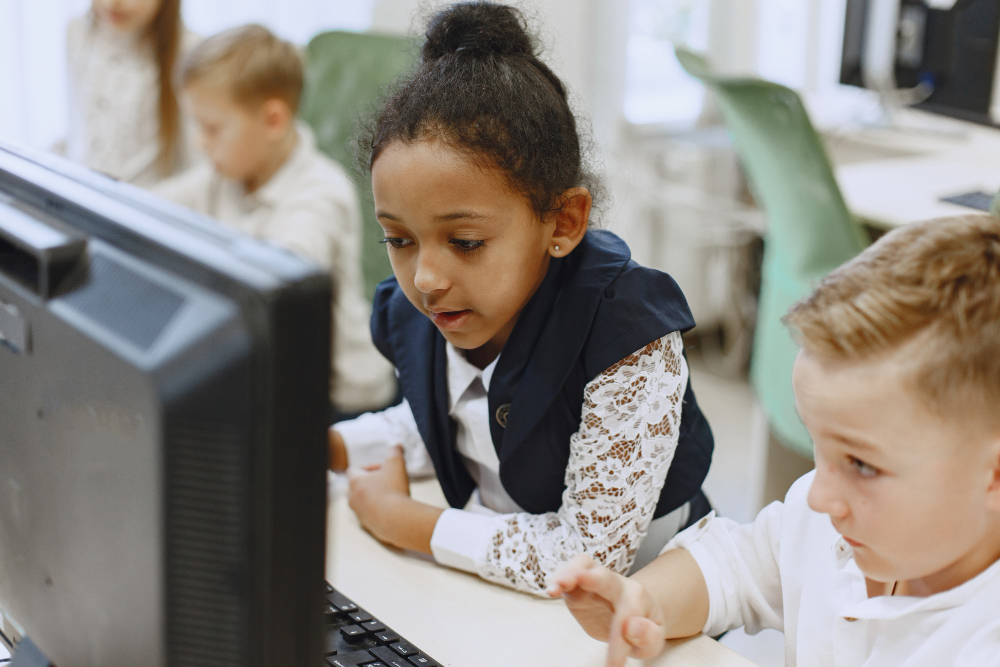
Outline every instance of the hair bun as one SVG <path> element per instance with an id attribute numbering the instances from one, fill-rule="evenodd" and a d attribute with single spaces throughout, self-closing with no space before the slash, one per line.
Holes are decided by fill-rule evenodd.
<path id="1" fill-rule="evenodd" d="M 491 55 L 510 56 L 521 55 L 532 57 L 535 52 L 533 41 L 528 32 L 521 12 L 514 7 L 486 2 L 457 3 L 435 15 L 429 23 L 421 58 L 426 62 L 459 52 L 484 56 Z"/>

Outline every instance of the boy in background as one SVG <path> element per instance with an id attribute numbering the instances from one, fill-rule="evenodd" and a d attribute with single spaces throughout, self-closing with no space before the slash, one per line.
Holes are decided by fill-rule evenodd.
<path id="1" fill-rule="evenodd" d="M 369 331 L 370 306 L 362 298 L 359 211 L 353 186 L 341 167 L 319 152 L 309 128 L 295 120 L 304 80 L 302 57 L 296 47 L 256 24 L 230 29 L 203 41 L 185 60 L 180 73 L 183 90 L 198 127 L 200 145 L 210 160 L 157 187 L 157 193 L 241 231 L 310 259 L 333 274 L 335 288 L 331 401 L 337 413 L 348 414 L 384 407 L 395 395 L 392 367 L 373 346 Z"/>
<path id="2" fill-rule="evenodd" d="M 772 503 L 749 526 L 709 517 L 674 538 L 657 560 L 628 580 L 580 555 L 552 578 L 549 594 L 562 597 L 588 634 L 609 643 L 608 665 L 623 665 L 626 657 L 650 657 L 664 650 L 664 638 L 719 633 L 744 625 L 751 634 L 767 627 L 784 631 L 787 665 L 1000 666 L 1000 217 L 973 215 L 928 221 L 895 230 L 823 280 L 813 294 L 792 308 L 786 320 L 803 346 L 792 375 L 798 410 L 814 441 L 816 469 L 795 483 L 782 503 Z"/>

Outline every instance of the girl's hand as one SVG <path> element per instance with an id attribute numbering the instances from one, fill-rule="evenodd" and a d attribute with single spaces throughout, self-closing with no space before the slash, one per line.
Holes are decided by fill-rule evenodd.
<path id="1" fill-rule="evenodd" d="M 328 430 L 328 444 L 329 466 L 334 472 L 343 473 L 348 467 L 349 462 L 346 447 L 342 436 L 332 425 Z"/>
<path id="2" fill-rule="evenodd" d="M 399 506 L 410 501 L 409 480 L 405 465 L 402 447 L 397 445 L 381 465 L 368 466 L 362 471 L 349 471 L 350 485 L 348 498 L 350 506 L 357 515 L 362 526 L 382 542 L 400 546 L 394 519 L 399 518 Z"/>
<path id="3" fill-rule="evenodd" d="M 598 565 L 588 555 L 578 555 L 554 574 L 547 592 L 552 597 L 562 597 L 573 615 L 590 637 L 609 643 L 606 667 L 623 667 L 628 657 L 644 659 L 654 657 L 664 650 L 666 635 L 665 622 L 663 612 L 646 589 L 638 582 L 624 577 Z"/>

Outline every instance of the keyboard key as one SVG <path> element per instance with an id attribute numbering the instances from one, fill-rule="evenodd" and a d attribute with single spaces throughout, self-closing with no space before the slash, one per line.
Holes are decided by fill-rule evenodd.
<path id="1" fill-rule="evenodd" d="M 358 609 L 357 605 L 335 590 L 327 596 L 328 601 L 343 612 L 348 613 L 357 611 Z"/>
<path id="2" fill-rule="evenodd" d="M 358 610 L 354 612 L 349 614 L 349 618 L 358 624 L 364 623 L 373 620 L 372 616 L 362 609 L 358 609 Z"/>
<path id="3" fill-rule="evenodd" d="M 388 667 L 412 667 L 412 664 L 402 657 L 393 652 L 389 647 L 379 646 L 368 649 L 371 653 L 379 658 Z"/>
<path id="4" fill-rule="evenodd" d="M 361 625 L 366 631 L 374 633 L 379 632 L 386 630 L 386 626 L 379 621 L 373 619 L 373 620 L 366 622 L 361 623 Z"/>
<path id="5" fill-rule="evenodd" d="M 330 594 L 334 592 L 334 588 L 333 587 L 329 582 L 325 582 L 325 590 L 326 594 Z"/>
<path id="6" fill-rule="evenodd" d="M 349 625 L 340 628 L 340 632 L 344 639 L 349 642 L 356 641 L 364 637 L 368 633 L 365 629 L 357 625 Z"/>
<path id="7" fill-rule="evenodd" d="M 325 589 L 324 614 L 328 622 L 326 637 L 326 665 L 333 667 L 440 667 L 439 663 L 420 653 L 418 649 L 383 624 L 327 583 Z"/>
<path id="8" fill-rule="evenodd" d="M 408 642 L 404 641 L 402 641 L 390 645 L 390 648 L 400 655 L 406 657 L 418 653 L 416 648 Z"/>
<path id="9" fill-rule="evenodd" d="M 356 667 L 372 665 L 373 663 L 377 663 L 378 659 L 367 651 L 355 651 L 355 652 L 333 656 L 328 656 L 326 659 L 329 665 L 336 667 Z"/>
<path id="10" fill-rule="evenodd" d="M 324 654 L 329 656 L 330 655 L 335 655 L 342 645 L 341 634 L 331 627 L 327 630 L 325 638 L 325 645 Z"/>
<path id="11" fill-rule="evenodd" d="M 324 608 L 324 616 L 327 622 L 333 622 L 341 616 L 343 612 L 341 611 L 335 606 L 331 604 L 327 604 Z"/>
<path id="12" fill-rule="evenodd" d="M 374 636 L 376 640 L 379 644 L 391 644 L 400 641 L 400 637 L 395 633 L 390 630 L 386 630 L 382 632 L 376 632 Z"/>

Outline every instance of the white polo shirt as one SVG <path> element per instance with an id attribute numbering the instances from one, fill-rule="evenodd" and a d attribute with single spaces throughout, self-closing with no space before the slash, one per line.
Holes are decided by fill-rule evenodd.
<path id="1" fill-rule="evenodd" d="M 763 509 L 752 524 L 742 525 L 723 518 L 707 518 L 677 535 L 663 550 L 679 547 L 689 550 L 701 569 L 709 588 L 709 617 L 703 631 L 711 636 L 743 625 L 751 635 L 764 628 L 780 629 L 785 635 L 785 664 L 790 667 L 851 667 L 870 666 L 941 667 L 954 666 L 985 667 L 1000 666 L 1000 561 L 958 587 L 927 597 L 889 596 L 868 597 L 865 577 L 854 561 L 852 549 L 833 528 L 828 516 L 809 510 L 806 499 L 815 472 L 803 476 L 792 486 L 783 504 L 776 502 Z"/>

